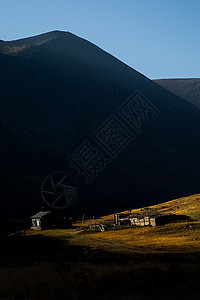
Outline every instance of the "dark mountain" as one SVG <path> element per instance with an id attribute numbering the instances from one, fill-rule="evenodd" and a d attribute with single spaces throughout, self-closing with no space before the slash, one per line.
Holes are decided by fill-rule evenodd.
<path id="1" fill-rule="evenodd" d="M 200 111 L 191 104 L 174 95 L 91 43 L 70 33 L 56 31 L 30 38 L 9 42 L 0 42 L 0 162 L 1 214 L 10 218 L 19 218 L 33 214 L 45 204 L 41 198 L 41 185 L 44 178 L 53 171 L 62 171 L 72 175 L 78 186 L 78 197 L 66 211 L 70 215 L 80 215 L 83 211 L 87 214 L 99 214 L 161 202 L 177 197 L 199 192 L 200 180 Z M 90 150 L 87 145 L 77 150 L 85 141 L 89 141 Z M 72 164 L 74 158 L 76 161 L 79 174 Z M 53 187 L 43 186 L 44 191 Z M 86 176 L 90 183 L 86 182 Z M 61 201 L 60 206 L 65 204 Z"/>
<path id="2" fill-rule="evenodd" d="M 191 78 L 187 79 L 158 79 L 153 81 L 157 83 L 166 89 L 170 91 L 175 94 L 200 108 L 200 79 L 198 78 Z"/>

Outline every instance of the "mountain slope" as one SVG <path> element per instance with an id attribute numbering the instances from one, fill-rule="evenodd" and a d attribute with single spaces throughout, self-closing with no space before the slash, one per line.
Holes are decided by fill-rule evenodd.
<path id="1" fill-rule="evenodd" d="M 153 81 L 175 94 L 200 108 L 200 79 L 196 78 L 191 78 L 189 79 L 161 79 L 155 80 Z"/>
<path id="2" fill-rule="evenodd" d="M 1 66 L 0 75 L 0 114 L 1 154 L 0 159 L 1 167 L 2 213 L 15 216 L 32 214 L 33 210 L 37 210 L 45 204 L 41 199 L 40 190 L 41 184 L 45 176 L 54 171 L 63 171 L 73 175 L 78 185 L 79 195 L 75 202 L 67 209 L 67 213 L 74 215 L 85 213 L 96 214 L 102 214 L 109 211 L 117 211 L 131 207 L 139 207 L 169 200 L 176 197 L 199 192 L 200 164 L 200 112 L 192 105 L 169 92 L 91 43 L 70 33 L 56 31 L 31 38 L 10 42 L 0 42 L 0 62 Z M 86 139 L 108 161 L 105 167 L 98 162 L 102 170 L 96 174 L 88 184 L 83 176 L 78 176 L 77 170 L 72 167 L 68 159 Z M 106 141 L 112 129 L 125 130 L 124 135 L 134 135 L 125 146 L 113 156 L 106 150 L 104 145 L 94 138 L 96 130 L 101 127 L 112 116 L 119 121 L 107 127 Z M 134 111 L 124 118 L 119 107 L 127 101 L 132 94 L 138 92 L 147 110 L 142 110 L 134 97 Z M 119 145 L 124 136 L 113 140 L 113 147 Z M 133 118 L 133 112 L 140 116 Z"/>

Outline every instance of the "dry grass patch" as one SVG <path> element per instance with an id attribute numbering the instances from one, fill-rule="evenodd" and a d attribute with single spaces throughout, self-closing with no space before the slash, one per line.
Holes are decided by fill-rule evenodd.
<path id="1" fill-rule="evenodd" d="M 160 204 L 139 209 L 132 210 L 132 213 L 137 213 L 144 212 L 148 214 L 157 212 L 183 214 L 188 216 L 197 221 L 180 223 L 173 223 L 162 226 L 152 227 L 136 227 L 125 229 L 107 231 L 94 233 L 85 231 L 85 228 L 92 224 L 105 223 L 113 223 L 114 219 L 114 214 L 108 215 L 95 220 L 86 220 L 83 222 L 78 222 L 74 223 L 75 227 L 74 229 L 50 230 L 44 230 L 37 232 L 30 231 L 27 233 L 32 235 L 41 234 L 45 236 L 58 237 L 65 240 L 71 245 L 88 246 L 94 249 L 103 249 L 107 251 L 118 252 L 150 252 L 158 251 L 175 252 L 200 252 L 200 194 L 184 197 Z"/>

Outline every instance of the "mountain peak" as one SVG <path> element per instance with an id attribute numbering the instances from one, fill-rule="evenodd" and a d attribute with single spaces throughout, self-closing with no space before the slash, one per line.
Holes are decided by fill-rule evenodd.
<path id="1" fill-rule="evenodd" d="M 0 53 L 10 55 L 16 55 L 20 53 L 26 49 L 33 46 L 39 46 L 43 44 L 59 37 L 62 35 L 65 35 L 70 33 L 66 31 L 53 30 L 55 31 L 52 31 L 34 36 L 11 41 L 4 41 L 0 40 L 1 43 L 2 41 L 2 45 L 0 47 Z"/>

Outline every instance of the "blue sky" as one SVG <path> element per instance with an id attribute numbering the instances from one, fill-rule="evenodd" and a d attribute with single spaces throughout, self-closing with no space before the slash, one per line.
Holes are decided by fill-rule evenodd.
<path id="1" fill-rule="evenodd" d="M 200 0 L 102 0 L 0 0 L 0 39 L 5 40 L 11 40 L 38 34 L 53 30 L 60 30 L 69 31 L 92 42 L 150 78 L 182 78 L 186 77 L 196 78 L 200 76 Z"/>

